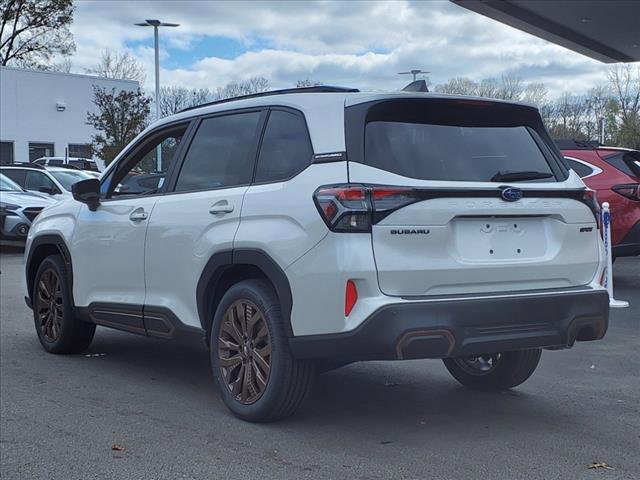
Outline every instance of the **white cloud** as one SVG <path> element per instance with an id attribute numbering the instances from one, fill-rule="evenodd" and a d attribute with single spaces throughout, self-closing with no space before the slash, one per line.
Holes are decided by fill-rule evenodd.
<path id="1" fill-rule="evenodd" d="M 266 76 L 275 87 L 293 86 L 296 80 L 309 77 L 327 84 L 339 84 L 368 89 L 398 88 L 408 81 L 395 75 L 398 71 L 414 68 L 430 70 L 432 83 L 440 83 L 453 76 L 466 76 L 476 79 L 513 72 L 532 82 L 544 81 L 555 96 L 565 89 L 583 91 L 604 81 L 607 66 L 499 23 L 467 11 L 446 1 L 322 2 L 250 2 L 160 1 L 104 2 L 78 2 L 73 30 L 78 48 L 73 60 L 79 71 L 96 62 L 102 48 L 125 49 L 127 44 L 150 38 L 151 28 L 136 27 L 132 24 L 150 17 L 182 24 L 179 28 L 162 29 L 163 46 L 162 59 L 180 67 L 161 70 L 162 83 L 215 88 L 231 81 L 258 75 Z M 191 58 L 202 38 L 215 37 L 229 37 L 241 43 L 249 50 L 232 59 L 219 58 L 202 53 L 202 57 L 188 63 L 180 58 Z M 146 65 L 148 87 L 153 83 L 153 54 L 150 48 L 138 47 L 130 51 Z"/>

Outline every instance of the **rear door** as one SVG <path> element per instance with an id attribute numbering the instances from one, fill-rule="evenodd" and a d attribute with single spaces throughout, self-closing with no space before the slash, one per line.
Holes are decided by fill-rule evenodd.
<path id="1" fill-rule="evenodd" d="M 597 220 L 586 202 L 583 184 L 574 173 L 569 174 L 549 145 L 537 111 L 530 107 L 472 100 L 404 99 L 350 107 L 355 110 L 348 115 L 347 138 L 351 182 L 371 185 L 371 200 L 374 206 L 372 233 L 373 248 L 381 291 L 388 295 L 409 297 L 414 296 L 464 294 L 573 287 L 588 284 L 594 278 L 599 262 Z M 397 189 L 382 186 L 409 187 Z"/>

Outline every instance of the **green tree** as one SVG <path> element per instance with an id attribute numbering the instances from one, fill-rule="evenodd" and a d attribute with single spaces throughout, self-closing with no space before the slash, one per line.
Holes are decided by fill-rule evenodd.
<path id="1" fill-rule="evenodd" d="M 74 8 L 71 0 L 0 0 L 0 65 L 14 65 L 31 68 L 38 67 L 48 64 L 55 55 L 69 56 L 75 49 L 75 45 L 69 28 L 72 22 Z"/>
<path id="2" fill-rule="evenodd" d="M 92 146 L 97 155 L 108 165 L 145 127 L 150 113 L 151 98 L 145 96 L 140 90 L 132 91 L 124 90 L 117 92 L 113 88 L 110 92 L 103 88 L 94 86 L 94 97 L 93 102 L 97 107 L 97 113 L 88 112 L 87 120 L 99 133 L 92 137 Z"/>

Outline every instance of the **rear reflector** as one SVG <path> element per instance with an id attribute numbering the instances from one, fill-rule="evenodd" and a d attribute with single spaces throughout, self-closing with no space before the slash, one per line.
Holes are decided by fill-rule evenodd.
<path id="1" fill-rule="evenodd" d="M 345 293 L 345 317 L 349 316 L 358 299 L 358 295 L 356 286 L 354 280 L 348 280 L 346 284 Z"/>

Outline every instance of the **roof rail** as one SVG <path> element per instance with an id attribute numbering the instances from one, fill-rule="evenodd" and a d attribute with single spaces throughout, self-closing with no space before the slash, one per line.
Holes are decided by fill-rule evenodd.
<path id="1" fill-rule="evenodd" d="M 197 105 L 183 109 L 179 113 L 203 107 L 225 103 L 234 101 L 261 97 L 278 95 L 302 93 L 358 93 L 360 90 L 353 88 L 333 86 L 311 86 L 309 87 L 301 87 L 268 91 L 257 93 L 244 95 L 218 100 Z"/>

